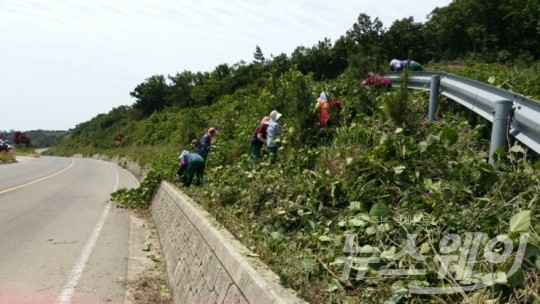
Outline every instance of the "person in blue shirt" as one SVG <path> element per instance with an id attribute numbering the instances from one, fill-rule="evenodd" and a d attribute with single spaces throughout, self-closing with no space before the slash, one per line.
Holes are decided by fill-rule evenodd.
<path id="1" fill-rule="evenodd" d="M 195 153 L 191 153 L 187 150 L 183 150 L 178 158 L 180 166 L 177 173 L 181 181 L 184 186 L 189 187 L 192 183 L 194 177 L 196 176 L 196 185 L 201 185 L 203 181 L 203 177 L 205 168 L 205 160 L 199 154 Z"/>
<path id="2" fill-rule="evenodd" d="M 208 155 L 209 151 L 215 149 L 215 146 L 212 145 L 212 138 L 217 135 L 218 131 L 214 128 L 210 128 L 206 134 L 201 137 L 198 144 L 198 153 L 206 162 Z"/>
<path id="3" fill-rule="evenodd" d="M 272 165 L 276 161 L 279 145 L 277 140 L 279 136 L 282 132 L 282 127 L 278 121 L 282 114 L 275 110 L 274 110 L 269 114 L 270 122 L 267 128 L 267 147 L 270 153 L 269 160 Z"/>

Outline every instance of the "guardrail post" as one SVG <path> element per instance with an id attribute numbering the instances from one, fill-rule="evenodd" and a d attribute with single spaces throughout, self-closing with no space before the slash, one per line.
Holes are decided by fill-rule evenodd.
<path id="1" fill-rule="evenodd" d="M 436 112 L 437 112 L 438 106 L 439 89 L 440 85 L 440 76 L 438 75 L 433 75 L 432 77 L 431 75 L 430 91 L 429 108 L 428 119 L 428 123 L 432 123 L 434 121 Z"/>
<path id="2" fill-rule="evenodd" d="M 495 150 L 501 147 L 506 147 L 508 144 L 508 134 L 509 126 L 512 110 L 513 102 L 508 100 L 500 100 L 495 102 L 493 114 L 493 121 L 491 139 L 489 155 L 489 162 L 495 169 L 496 167 L 495 162 L 493 157 Z"/>

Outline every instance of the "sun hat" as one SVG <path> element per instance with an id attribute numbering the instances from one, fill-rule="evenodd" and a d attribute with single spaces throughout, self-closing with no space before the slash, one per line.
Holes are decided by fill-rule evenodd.
<path id="1" fill-rule="evenodd" d="M 178 157 L 178 160 L 182 162 L 183 163 L 185 161 L 184 156 L 188 155 L 189 153 L 189 151 L 187 150 L 183 150 Z"/>
<path id="2" fill-rule="evenodd" d="M 209 128 L 208 133 L 211 134 L 218 134 L 218 132 L 214 127 L 210 127 L 212 128 Z"/>
<path id="3" fill-rule="evenodd" d="M 270 114 L 269 116 L 271 120 L 275 121 L 279 120 L 279 118 L 283 115 L 276 110 L 273 110 Z"/>
<path id="4" fill-rule="evenodd" d="M 328 95 L 330 95 L 325 92 L 321 92 L 319 99 L 320 100 L 328 99 L 328 96 Z"/>

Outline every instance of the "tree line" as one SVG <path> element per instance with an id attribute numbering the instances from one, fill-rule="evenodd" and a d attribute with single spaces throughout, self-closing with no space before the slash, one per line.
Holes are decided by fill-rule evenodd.
<path id="1" fill-rule="evenodd" d="M 135 118 L 142 119 L 157 111 L 173 106 L 183 108 L 208 105 L 216 101 L 221 96 L 233 93 L 237 88 L 257 82 L 263 78 L 278 77 L 284 72 L 290 69 L 296 69 L 305 74 L 312 74 L 315 80 L 326 80 L 335 78 L 350 67 L 356 68 L 359 73 L 370 71 L 381 72 L 387 70 L 387 63 L 393 58 L 404 59 L 410 57 L 421 62 L 452 60 L 470 58 L 488 62 L 518 62 L 528 64 L 539 58 L 540 49 L 540 4 L 537 0 L 455 0 L 446 7 L 437 7 L 428 15 L 425 23 L 415 21 L 413 16 L 394 21 L 390 28 L 385 28 L 380 20 L 361 13 L 356 21 L 348 31 L 333 43 L 327 38 L 310 47 L 298 46 L 289 57 L 284 53 L 267 58 L 258 45 L 255 50 L 253 61 L 218 65 L 212 72 L 199 72 L 185 71 L 172 75 L 153 75 L 138 85 L 130 94 L 135 100 L 133 108 Z"/>
<path id="2" fill-rule="evenodd" d="M 41 148 L 50 147 L 54 145 L 60 138 L 66 135 L 68 131 L 37 130 L 32 130 L 23 132 L 19 131 L 9 130 L 11 131 L 0 131 L 0 139 L 11 141 L 13 143 L 18 147 L 30 147 Z"/>

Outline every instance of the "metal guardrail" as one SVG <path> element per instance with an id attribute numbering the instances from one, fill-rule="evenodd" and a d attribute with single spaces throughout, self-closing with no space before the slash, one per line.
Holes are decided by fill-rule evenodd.
<path id="1" fill-rule="evenodd" d="M 506 134 L 492 134 L 492 147 L 494 137 L 502 137 L 506 138 L 509 134 L 540 155 L 540 102 L 521 95 L 480 82 L 448 73 L 442 72 L 409 72 L 407 88 L 426 90 L 438 89 L 439 93 L 459 103 L 480 115 L 494 124 L 493 132 L 495 132 L 495 125 L 497 118 L 496 111 L 501 104 L 502 107 L 509 106 L 508 117 L 510 125 L 506 124 Z M 403 72 L 391 72 L 385 75 L 391 79 L 393 87 L 399 87 L 402 83 Z M 429 94 L 433 97 L 438 95 Z"/>

